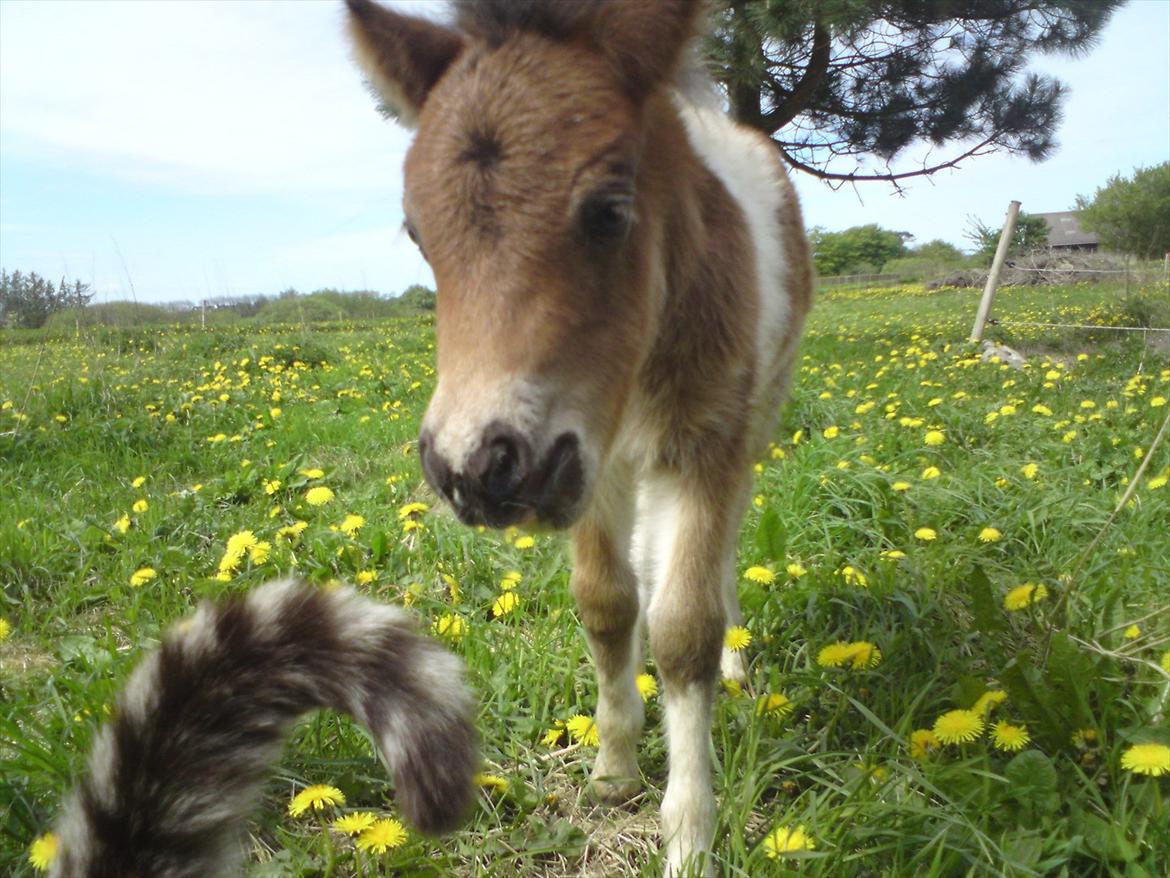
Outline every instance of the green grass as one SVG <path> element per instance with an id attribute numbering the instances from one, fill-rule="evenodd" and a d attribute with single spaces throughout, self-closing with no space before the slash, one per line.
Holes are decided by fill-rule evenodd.
<path id="1" fill-rule="evenodd" d="M 1161 876 L 1170 864 L 1170 780 L 1124 771 L 1120 756 L 1133 742 L 1167 742 L 1168 675 L 1157 667 L 1170 645 L 1170 443 L 1156 450 L 1142 483 L 1091 552 L 1169 409 L 1170 375 L 1165 358 L 1137 335 L 1010 327 L 1009 321 L 1131 322 L 1114 289 L 1094 286 L 1001 292 L 994 335 L 1030 355 L 1025 371 L 982 361 L 966 339 L 977 299 L 970 291 L 834 291 L 818 301 L 804 346 L 800 374 L 772 453 L 758 464 L 754 502 L 741 536 L 740 570 L 762 565 L 777 574 L 770 584 L 741 580 L 752 679 L 746 692 L 719 696 L 714 736 L 720 811 L 717 847 L 727 876 Z M 383 857 L 356 859 L 348 842 L 284 814 L 288 798 L 306 783 L 329 782 L 345 791 L 348 808 L 392 813 L 392 789 L 362 730 L 330 714 L 310 717 L 297 729 L 254 824 L 251 876 L 357 874 L 547 876 L 657 874 L 656 810 L 666 773 L 658 699 L 651 699 L 640 758 L 648 790 L 627 809 L 595 809 L 583 789 L 594 751 L 567 741 L 540 743 L 550 727 L 596 706 L 592 669 L 567 588 L 569 565 L 561 537 L 474 532 L 435 508 L 403 520 L 405 504 L 434 501 L 421 482 L 413 442 L 433 381 L 433 332 L 427 317 L 304 328 L 91 330 L 67 341 L 26 334 L 0 338 L 0 612 L 12 629 L 0 645 L 0 872 L 28 875 L 27 845 L 50 826 L 60 795 L 80 769 L 95 727 L 142 650 L 201 599 L 246 589 L 291 568 L 314 581 L 371 579 L 360 587 L 387 601 L 407 601 L 429 625 L 448 613 L 464 618 L 464 634 L 450 645 L 466 659 L 479 699 L 484 771 L 507 779 L 507 791 L 484 790 L 468 827 L 441 842 L 417 837 Z M 999 751 L 988 736 L 913 759 L 907 740 L 946 711 L 970 706 L 989 688 L 1008 693 L 989 718 L 1025 724 L 1033 740 L 1020 756 Z M 247 528 L 274 547 L 269 558 L 223 582 L 215 577 L 228 537 Z M 870 641 L 883 660 L 865 671 L 820 667 L 817 653 L 834 641 Z M 815 839 L 815 850 L 773 861 L 762 842 L 775 827 L 800 825 Z M 1020 583 L 1044 584 L 1049 597 L 1017 613 L 1004 610 L 1003 597 Z M 517 608 L 498 618 L 491 612 L 505 574 L 520 570 Z M 783 716 L 760 714 L 756 699 L 779 692 L 792 701 Z M 317 508 L 303 501 L 310 486 L 328 485 L 336 498 Z M 334 529 L 348 513 L 366 520 L 353 538 Z M 298 540 L 277 537 L 277 529 L 300 519 L 309 524 Z M 1170 297 L 1164 285 L 1143 293 L 1160 308 Z M 129 580 L 143 566 L 159 575 L 140 587 Z M 985 527 L 1001 531 L 998 542 L 979 541 Z M 942 445 L 924 444 L 932 429 L 944 433 Z"/>

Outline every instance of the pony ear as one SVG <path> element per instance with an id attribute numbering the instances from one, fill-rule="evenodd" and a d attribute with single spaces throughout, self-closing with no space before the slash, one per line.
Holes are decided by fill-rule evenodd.
<path id="1" fill-rule="evenodd" d="M 354 46 L 356 59 L 389 110 L 404 124 L 413 126 L 430 91 L 463 48 L 464 40 L 457 32 L 424 19 L 400 14 L 369 0 L 346 0 L 349 11 L 349 32 Z"/>
<path id="2" fill-rule="evenodd" d="M 592 23 L 593 36 L 599 50 L 611 60 L 621 73 L 632 95 L 637 99 L 645 97 L 655 86 L 672 76 L 679 64 L 682 53 L 693 33 L 702 3 L 698 0 L 613 0 L 600 6 Z"/>

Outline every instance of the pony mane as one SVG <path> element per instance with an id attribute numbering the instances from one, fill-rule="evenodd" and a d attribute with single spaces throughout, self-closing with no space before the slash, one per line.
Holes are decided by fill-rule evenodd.
<path id="1" fill-rule="evenodd" d="M 491 45 L 497 45 L 519 32 L 535 33 L 556 40 L 569 39 L 586 30 L 605 0 L 506 0 L 456 0 L 456 26 L 466 34 L 482 39 Z"/>

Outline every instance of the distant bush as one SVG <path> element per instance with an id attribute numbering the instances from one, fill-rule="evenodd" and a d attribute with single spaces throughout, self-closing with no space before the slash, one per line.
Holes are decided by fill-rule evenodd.
<path id="1" fill-rule="evenodd" d="M 958 259 L 942 260 L 926 256 L 920 256 L 914 255 L 891 260 L 883 267 L 883 274 L 891 274 L 896 275 L 899 282 L 922 282 L 965 266 L 969 260 L 960 253 Z"/>
<path id="2" fill-rule="evenodd" d="M 127 301 L 114 301 L 82 307 L 72 307 L 52 313 L 44 324 L 47 330 L 58 331 L 79 327 L 102 326 L 133 326 L 173 324 L 181 321 L 174 312 L 156 305 L 135 303 Z"/>

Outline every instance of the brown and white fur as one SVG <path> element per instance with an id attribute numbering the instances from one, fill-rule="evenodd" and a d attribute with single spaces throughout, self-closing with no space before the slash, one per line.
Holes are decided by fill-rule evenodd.
<path id="1" fill-rule="evenodd" d="M 600 746 L 592 786 L 604 801 L 628 799 L 640 786 L 636 750 L 644 716 L 636 688 L 644 623 L 663 684 L 670 769 L 661 814 L 667 875 L 714 871 L 710 851 L 716 808 L 712 790 L 710 725 L 714 690 L 720 672 L 742 679 L 744 667 L 721 647 L 726 626 L 740 621 L 734 574 L 736 534 L 750 490 L 751 465 L 773 431 L 810 299 L 812 271 L 798 203 L 777 154 L 764 136 L 729 122 L 711 98 L 696 98 L 678 84 L 700 11 L 699 0 L 459 2 L 456 25 L 446 27 L 386 9 L 368 0 L 347 0 L 357 58 L 389 106 L 418 131 L 404 164 L 407 228 L 431 264 L 437 283 L 438 384 L 424 419 L 419 448 L 426 477 L 468 524 L 542 523 L 571 528 L 575 559 L 571 585 L 598 670 Z"/>
<path id="2" fill-rule="evenodd" d="M 396 798 L 404 814 L 418 829 L 433 833 L 453 828 L 470 805 L 476 757 L 472 700 L 462 680 L 462 663 L 437 643 L 417 634 L 406 612 L 365 599 L 346 587 L 324 592 L 289 580 L 266 584 L 244 598 L 202 606 L 191 619 L 174 627 L 134 671 L 118 700 L 111 720 L 99 731 L 90 754 L 87 776 L 67 799 L 57 825 L 60 853 L 49 869 L 51 878 L 217 878 L 241 874 L 241 835 L 272 761 L 278 758 L 286 731 L 303 712 L 323 706 L 348 714 L 369 728 L 396 781 Z"/>

